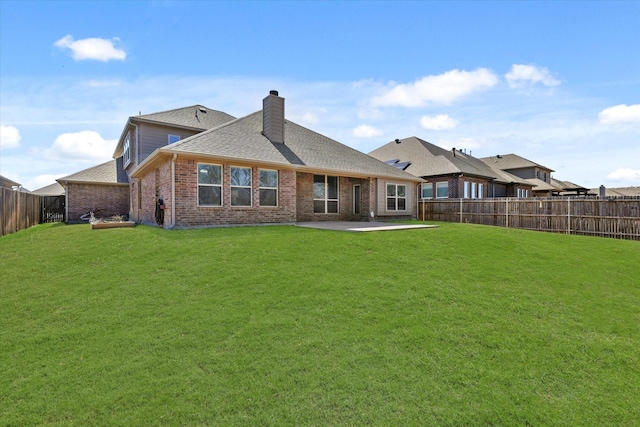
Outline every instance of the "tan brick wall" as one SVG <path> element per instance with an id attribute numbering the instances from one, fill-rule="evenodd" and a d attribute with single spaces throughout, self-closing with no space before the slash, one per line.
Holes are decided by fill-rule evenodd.
<path id="1" fill-rule="evenodd" d="M 72 223 L 82 222 L 80 216 L 93 210 L 96 217 L 110 217 L 114 215 L 129 215 L 129 187 L 122 185 L 111 185 L 81 184 L 67 183 L 67 205 L 68 213 L 67 222 Z"/>

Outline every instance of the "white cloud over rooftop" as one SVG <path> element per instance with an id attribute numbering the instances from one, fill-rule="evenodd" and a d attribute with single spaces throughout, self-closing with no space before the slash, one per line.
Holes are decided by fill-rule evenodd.
<path id="1" fill-rule="evenodd" d="M 610 107 L 603 110 L 599 113 L 599 122 L 602 124 L 613 124 L 636 123 L 640 123 L 640 104 L 628 105 L 622 104 L 616 106 Z"/>
<path id="2" fill-rule="evenodd" d="M 119 42 L 118 38 L 109 39 L 95 38 L 91 38 L 76 40 L 69 34 L 54 42 L 54 46 L 66 50 L 70 50 L 72 58 L 76 61 L 89 60 L 96 60 L 106 62 L 113 60 L 118 60 L 122 61 L 126 59 L 127 53 L 122 49 L 118 48 L 113 44 Z"/>
<path id="3" fill-rule="evenodd" d="M 382 131 L 370 125 L 362 124 L 353 129 L 353 136 L 359 138 L 369 138 L 382 135 Z"/>
<path id="4" fill-rule="evenodd" d="M 498 82 L 498 77 L 492 72 L 484 67 L 471 71 L 455 69 L 438 75 L 425 76 L 411 83 L 395 84 L 383 94 L 372 99 L 372 105 L 379 106 L 421 107 L 431 105 L 449 105 L 470 94 L 495 86 Z"/>
<path id="5" fill-rule="evenodd" d="M 19 131 L 15 126 L 10 126 L 0 125 L 0 148 L 7 149 L 20 147 L 21 136 Z"/>
<path id="6" fill-rule="evenodd" d="M 423 116 L 420 121 L 421 126 L 425 129 L 432 130 L 438 130 L 453 129 L 458 125 L 458 121 L 445 114 L 441 114 L 434 116 Z"/>
<path id="7" fill-rule="evenodd" d="M 529 87 L 536 84 L 540 84 L 547 87 L 551 87 L 559 85 L 560 81 L 556 79 L 546 67 L 538 67 L 533 65 L 513 64 L 510 72 L 504 75 L 510 88 L 517 89 Z"/>
<path id="8" fill-rule="evenodd" d="M 73 161 L 94 162 L 98 163 L 110 160 L 118 140 L 104 140 L 97 131 L 82 131 L 74 133 L 65 133 L 58 136 L 51 147 L 44 150 L 45 156 L 51 160 L 62 160 Z"/>

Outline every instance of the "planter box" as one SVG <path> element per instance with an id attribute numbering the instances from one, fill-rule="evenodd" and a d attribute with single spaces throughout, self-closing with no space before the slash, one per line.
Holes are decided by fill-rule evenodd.
<path id="1" fill-rule="evenodd" d="M 91 224 L 91 228 L 94 229 L 101 229 L 116 228 L 129 227 L 133 227 L 135 226 L 135 222 L 129 221 L 125 222 L 100 222 Z"/>

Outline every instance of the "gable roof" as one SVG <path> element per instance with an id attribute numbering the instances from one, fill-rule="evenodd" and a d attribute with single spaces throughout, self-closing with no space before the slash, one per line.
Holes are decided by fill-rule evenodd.
<path id="1" fill-rule="evenodd" d="M 165 126 L 188 129 L 198 131 L 202 131 L 213 128 L 235 119 L 232 115 L 216 110 L 210 109 L 201 105 L 198 104 L 190 106 L 143 115 L 131 116 L 127 122 L 123 130 L 113 155 L 114 158 L 122 155 L 124 139 L 127 132 L 132 122 L 139 123 L 151 123 Z"/>
<path id="2" fill-rule="evenodd" d="M 419 177 L 438 176 L 456 174 L 460 174 L 480 177 L 503 183 L 517 183 L 528 185 L 526 181 L 507 172 L 496 169 L 477 158 L 459 151 L 447 150 L 430 143 L 414 136 L 390 142 L 369 153 L 369 155 L 382 161 L 397 165 L 401 163 L 405 171 Z M 389 161 L 396 160 L 396 162 Z"/>
<path id="3" fill-rule="evenodd" d="M 122 157 L 112 160 L 96 166 L 88 168 L 73 174 L 55 180 L 64 186 L 69 182 L 74 183 L 105 184 L 115 184 L 128 185 L 128 179 L 123 167 L 122 166 Z"/>
<path id="4" fill-rule="evenodd" d="M 38 189 L 33 191 L 32 193 L 37 195 L 46 196 L 56 196 L 65 195 L 65 189 L 60 183 L 56 182 L 49 185 Z"/>
<path id="5" fill-rule="evenodd" d="M 182 140 L 169 146 L 159 148 L 132 172 L 132 176 L 136 176 L 163 156 L 178 154 L 231 161 L 248 162 L 279 167 L 285 166 L 307 171 L 330 172 L 341 173 L 367 177 L 372 176 L 408 180 L 417 182 L 421 180 L 407 173 L 385 164 L 365 154 L 318 133 L 286 120 L 284 127 L 285 143 L 271 142 L 263 133 L 263 112 L 260 110 L 241 118 L 236 119 L 217 127 Z"/>
<path id="6" fill-rule="evenodd" d="M 211 109 L 201 105 L 194 105 L 186 107 L 149 114 L 134 116 L 129 118 L 134 121 L 151 122 L 171 126 L 195 129 L 204 130 L 213 128 L 236 118 L 224 112 Z"/>
<path id="7" fill-rule="evenodd" d="M 0 176 L 0 188 L 2 188 L 2 187 L 11 189 L 13 187 L 18 187 L 21 185 L 20 184 L 1 175 Z"/>
<path id="8" fill-rule="evenodd" d="M 481 158 L 479 159 L 488 164 L 494 163 L 491 166 L 503 170 L 518 169 L 536 167 L 547 170 L 547 171 L 554 172 L 554 170 L 542 165 L 536 163 L 515 154 L 508 154 L 504 155 L 500 155 Z"/>

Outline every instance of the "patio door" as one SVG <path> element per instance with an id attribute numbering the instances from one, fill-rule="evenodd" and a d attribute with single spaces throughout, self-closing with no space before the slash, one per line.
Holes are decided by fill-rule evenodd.
<path id="1" fill-rule="evenodd" d="M 353 212 L 351 212 L 355 215 L 360 215 L 361 211 L 361 188 L 360 184 L 354 184 L 353 187 Z"/>

